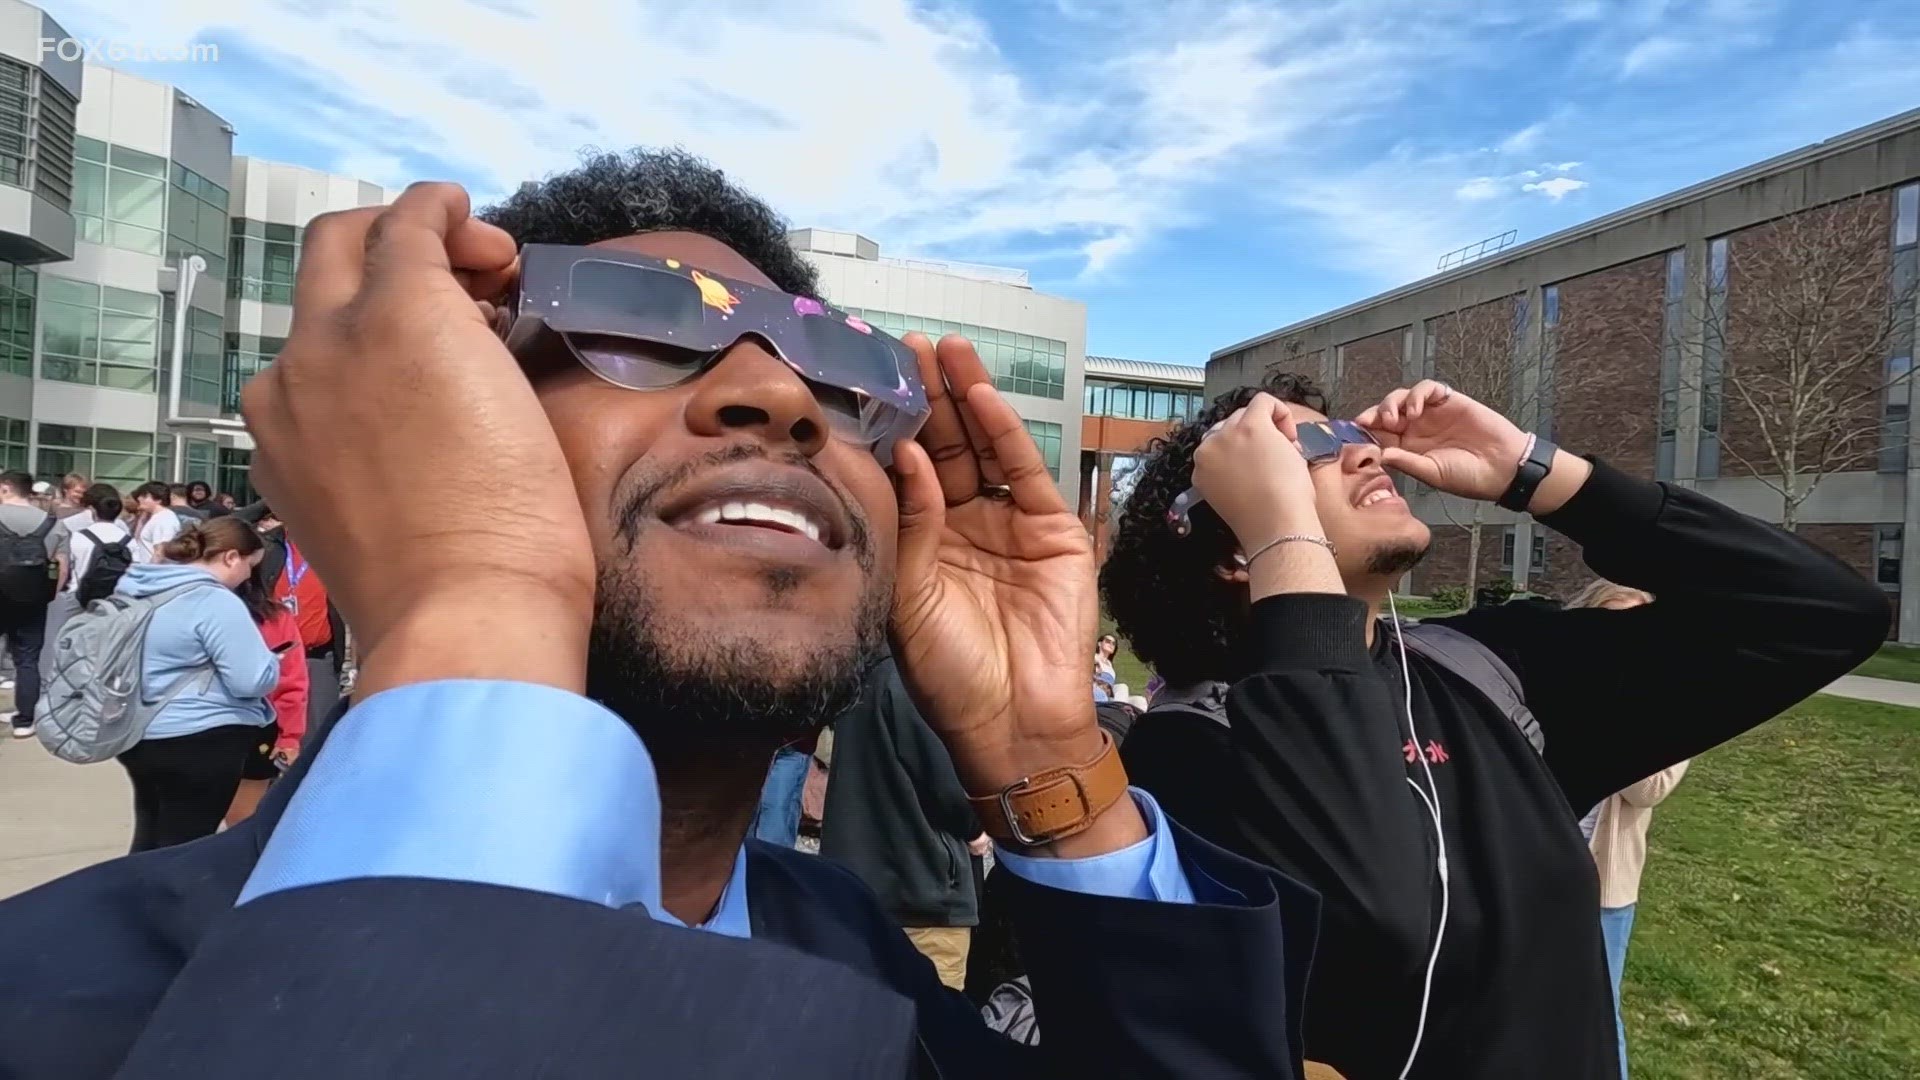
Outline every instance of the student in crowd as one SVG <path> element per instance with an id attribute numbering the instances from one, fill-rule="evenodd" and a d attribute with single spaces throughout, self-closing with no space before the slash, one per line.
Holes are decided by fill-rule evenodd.
<path id="1" fill-rule="evenodd" d="M 272 718 L 266 699 L 280 681 L 280 659 L 265 643 L 245 603 L 236 593 L 260 562 L 263 545 L 255 532 L 240 522 L 225 520 L 194 524 L 160 546 L 158 563 L 136 563 L 125 574 L 117 591 L 131 597 L 147 596 L 191 582 L 205 586 L 180 594 L 156 610 L 147 629 L 141 671 L 141 693 L 150 701 L 173 695 L 154 716 L 141 741 L 118 757 L 131 779 L 134 797 L 133 853 L 182 844 L 216 832 L 231 803 L 250 755 Z"/>
<path id="2" fill-rule="evenodd" d="M 221 492 L 214 497 L 214 504 L 223 511 L 227 513 L 234 513 L 238 507 L 237 499 L 232 494 Z"/>
<path id="3" fill-rule="evenodd" d="M 295 614 L 301 631 L 308 670 L 308 730 L 314 729 L 338 705 L 346 658 L 347 634 L 345 624 L 324 585 L 296 544 L 289 538 L 284 525 L 263 500 L 236 512 L 236 516 L 255 525 L 267 546 L 263 564 L 263 579 L 269 583 L 275 597 Z"/>
<path id="4" fill-rule="evenodd" d="M 221 516 L 231 511 L 215 501 L 210 485 L 204 481 L 191 481 L 187 486 L 188 506 L 200 512 L 203 519 Z"/>
<path id="5" fill-rule="evenodd" d="M 89 486 L 80 498 L 88 518 L 69 518 L 63 522 L 70 532 L 61 567 L 58 591 L 48 607 L 44 640 L 54 642 L 64 624 L 88 602 L 111 594 L 132 557 L 132 535 L 122 519 L 124 509 L 118 490 L 106 483 Z M 96 565 L 96 556 L 104 549 L 107 556 Z M 43 654 L 43 666 L 52 661 L 50 652 Z"/>
<path id="6" fill-rule="evenodd" d="M 188 522 L 206 520 L 207 515 L 204 509 L 195 506 L 191 501 L 188 484 L 169 484 L 169 507 L 179 518 L 183 525 Z"/>
<path id="7" fill-rule="evenodd" d="M 89 508 L 84 505 L 84 496 L 88 489 L 93 486 L 88 477 L 77 473 L 68 473 L 62 479 L 59 507 L 54 514 L 63 520 L 86 512 Z"/>
<path id="8" fill-rule="evenodd" d="M 1014 411 L 964 339 L 895 341 L 827 306 L 780 219 L 716 170 L 680 152 L 633 151 L 521 188 L 481 224 L 454 185 L 414 185 L 389 206 L 321 216 L 307 228 L 291 337 L 244 394 L 256 475 L 362 638 L 359 698 L 238 828 L 158 857 L 107 862 L 0 905 L 0 1009 L 26 1037 L 0 1042 L 0 1070 L 47 1076 L 246 1075 L 268 1053 L 313 1075 L 610 1075 L 859 1077 L 1298 1076 L 1299 991 L 1312 950 L 1312 893 L 1178 829 L 1127 782 L 1081 688 L 1097 611 L 1091 545 Z M 997 843 L 1048 1032 L 1040 1047 L 1021 1047 L 988 1030 L 848 872 L 827 860 L 746 839 L 772 752 L 844 711 L 889 636 L 904 680 Z M 580 271 L 635 302 L 613 336 L 580 336 L 573 303 L 538 308 L 503 341 L 495 308 L 517 259 L 521 286 L 542 296 Z M 448 529 L 443 506 L 418 498 L 418 475 L 514 508 Z M 537 721 L 540 738 L 500 738 Z"/>
<path id="9" fill-rule="evenodd" d="M 267 648 L 278 657 L 279 678 L 267 701 L 273 721 L 260 731 L 246 760 L 239 785 L 224 819 L 226 826 L 233 827 L 253 814 L 271 782 L 296 761 L 307 726 L 308 671 L 298 622 L 292 611 L 276 597 L 266 581 L 263 566 L 256 566 L 238 591 Z"/>
<path id="10" fill-rule="evenodd" d="M 182 521 L 170 506 L 171 492 L 167 483 L 152 481 L 136 488 L 133 494 L 136 513 L 134 552 L 139 561 L 149 563 L 159 561 L 159 547 L 177 536 L 182 529 Z"/>
<path id="11" fill-rule="evenodd" d="M 30 501 L 34 481 L 29 474 L 18 471 L 0 472 L 0 634 L 4 634 L 15 677 L 12 735 L 17 738 L 31 737 L 41 685 L 41 655 L 49 607 L 58 585 L 59 563 L 63 558 L 68 533 L 56 518 Z"/>
<path id="12" fill-rule="evenodd" d="M 1594 811 L 1589 842 L 1600 880 L 1601 923 L 1616 1016 L 1622 1080 L 1628 1076 L 1624 1020 L 1621 1011 L 1621 983 L 1627 949 L 1635 914 L 1640 880 L 1647 853 L 1647 836 L 1654 807 L 1670 795 L 1685 774 L 1690 762 L 1682 761 L 1605 798 Z M 1620 611 L 1655 602 L 1650 593 L 1597 578 L 1573 598 L 1566 606 Z"/>
<path id="13" fill-rule="evenodd" d="M 887 915 L 933 963 L 942 983 L 956 990 L 964 987 L 971 930 L 980 919 L 969 845 L 982 831 L 945 747 L 914 706 L 893 658 L 888 654 L 869 670 L 861 699 L 834 722 L 836 756 L 827 784 L 820 854 L 849 868 L 870 887 Z"/>
<path id="14" fill-rule="evenodd" d="M 1592 862 L 1571 813 L 1764 722 L 1856 666 L 1885 637 L 1885 596 L 1855 572 L 1806 541 L 1685 488 L 1635 478 L 1531 436 L 1485 405 L 1431 380 L 1394 392 L 1349 423 L 1328 423 L 1325 398 L 1303 377 L 1275 373 L 1263 386 L 1233 391 L 1149 449 L 1102 570 L 1104 600 L 1135 652 L 1169 681 L 1128 737 L 1125 758 L 1132 773 L 1188 826 L 1315 886 L 1326 904 L 1307 1017 L 1307 1053 L 1355 1077 L 1522 1077 L 1613 1080 L 1619 1065 Z M 1482 608 L 1432 626 L 1478 661 L 1478 668 L 1402 647 L 1388 605 L 1390 587 L 1426 553 L 1430 532 L 1394 490 L 1391 469 L 1454 496 L 1526 511 L 1577 546 L 1592 569 L 1661 600 L 1624 611 L 1520 604 Z M 1532 717 L 1495 702 L 1509 671 Z M 1179 530 L 1177 501 L 1190 487 L 1203 499 Z"/>
<path id="15" fill-rule="evenodd" d="M 1111 688 L 1117 680 L 1112 658 L 1117 654 L 1117 638 L 1112 634 L 1103 634 L 1096 642 L 1094 660 L 1096 680 Z"/>

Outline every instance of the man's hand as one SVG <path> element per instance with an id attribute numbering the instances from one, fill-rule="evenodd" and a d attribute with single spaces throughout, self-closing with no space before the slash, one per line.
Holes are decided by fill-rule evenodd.
<path id="1" fill-rule="evenodd" d="M 1264 391 L 1205 435 L 1195 454 L 1192 484 L 1233 532 L 1244 553 L 1251 553 L 1282 534 L 1322 535 L 1309 468 L 1299 448 L 1297 426 L 1288 407 Z"/>
<path id="2" fill-rule="evenodd" d="M 1511 484 L 1528 444 L 1528 435 L 1500 413 L 1436 380 L 1424 380 L 1409 388 L 1397 389 L 1355 418 L 1357 423 L 1371 431 L 1384 447 L 1383 464 L 1449 494 L 1480 501 L 1497 500 Z"/>
<path id="3" fill-rule="evenodd" d="M 470 218 L 467 193 L 452 184 L 413 184 L 390 206 L 323 215 L 308 226 L 296 283 L 292 331 L 276 362 L 247 384 L 242 408 L 257 447 L 253 478 L 319 573 L 364 648 L 361 697 L 404 683 L 455 677 L 514 679 L 580 690 L 595 582 L 590 541 L 561 449 L 531 386 L 490 326 L 485 300 L 500 295 L 514 273 L 515 241 L 500 229 Z M 512 514 L 449 519 L 443 501 L 417 497 L 422 476 L 440 490 L 486 497 Z"/>
<path id="4" fill-rule="evenodd" d="M 996 392 L 971 343 L 951 334 L 935 345 L 913 333 L 905 341 L 917 354 L 933 411 L 917 442 L 903 441 L 894 450 L 900 508 L 899 565 L 892 613 L 900 672 L 927 720 L 949 749 L 963 786 L 976 797 L 994 794 L 1034 773 L 1090 762 L 1104 746 L 1087 685 L 1086 665 L 1096 629 L 1098 601 L 1091 544 L 1083 525 L 1064 503 L 1037 447 L 1013 408 Z M 1145 838 L 1145 827 L 1131 799 L 1122 798 L 1087 830 L 1038 853 L 1068 856 L 1102 854 Z"/>
<path id="5" fill-rule="evenodd" d="M 1425 380 L 1410 388 L 1397 389 L 1355 418 L 1357 423 L 1371 431 L 1384 446 L 1383 465 L 1449 494 L 1479 501 L 1496 501 L 1511 485 L 1529 445 L 1529 435 L 1495 410 L 1435 380 Z M 1589 462 L 1562 451 L 1556 455 L 1550 475 L 1537 492 L 1529 508 L 1535 515 L 1556 511 L 1584 482 L 1592 469 Z"/>

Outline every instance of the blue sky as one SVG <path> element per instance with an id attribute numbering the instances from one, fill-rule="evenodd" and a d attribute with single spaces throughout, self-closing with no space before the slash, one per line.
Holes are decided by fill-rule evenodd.
<path id="1" fill-rule="evenodd" d="M 1263 3 L 1121 0 L 821 0 L 808 4 L 586 0 L 74 0 L 46 4 L 74 36 L 143 44 L 216 43 L 218 62 L 129 65 L 181 88 L 234 123 L 239 151 L 400 185 L 414 178 L 456 178 L 483 199 L 571 162 L 580 147 L 679 143 L 718 162 L 797 223 L 854 229 L 880 240 L 883 252 L 1027 267 L 1037 287 L 1087 302 L 1090 352 L 1195 364 L 1220 347 L 1428 274 L 1443 252 L 1513 228 L 1526 240 L 1920 104 L 1920 5 L 1910 0 L 1291 0 Z"/>

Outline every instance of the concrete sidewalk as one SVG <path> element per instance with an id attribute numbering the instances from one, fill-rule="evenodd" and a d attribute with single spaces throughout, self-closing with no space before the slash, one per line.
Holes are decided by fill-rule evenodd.
<path id="1" fill-rule="evenodd" d="M 132 835 L 131 787 L 122 768 L 116 761 L 80 767 L 63 762 L 46 753 L 36 739 L 13 739 L 8 732 L 0 735 L 0 900 L 82 867 L 125 854 Z"/>
<path id="2" fill-rule="evenodd" d="M 1825 692 L 1836 696 L 1900 706 L 1920 708 L 1920 684 L 1859 676 L 1845 676 L 1827 688 Z"/>

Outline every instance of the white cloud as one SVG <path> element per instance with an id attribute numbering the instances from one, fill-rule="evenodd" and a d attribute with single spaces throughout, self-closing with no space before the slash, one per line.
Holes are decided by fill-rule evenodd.
<path id="1" fill-rule="evenodd" d="M 1571 171 L 1580 167 L 1583 163 L 1579 161 L 1569 161 L 1565 162 L 1548 164 L 1543 167 L 1553 172 L 1563 173 Z"/>
<path id="2" fill-rule="evenodd" d="M 1548 180 L 1522 185 L 1522 191 L 1541 194 L 1556 202 L 1572 192 L 1589 187 L 1588 181 L 1562 177 L 1556 177 Z"/>
<path id="3" fill-rule="evenodd" d="M 1507 185 L 1501 180 L 1493 177 L 1481 176 L 1467 181 L 1455 190 L 1456 197 L 1468 201 L 1481 201 L 1498 197 L 1507 191 Z"/>
<path id="4" fill-rule="evenodd" d="M 1545 120 L 1530 124 L 1502 140 L 1497 149 L 1504 154 L 1515 154 L 1527 152 L 1537 145 L 1548 129 Z"/>
<path id="5" fill-rule="evenodd" d="M 1406 69 L 1394 40 L 1339 5 L 1285 13 L 1248 5 L 1183 6 L 1164 12 L 1122 5 L 1076 25 L 1080 37 L 1037 70 L 1019 68 L 995 46 L 984 23 L 960 9 L 901 0 L 822 0 L 802 18 L 770 20 L 761 6 L 718 0 L 694 8 L 613 0 L 575 0 L 556 18 L 522 0 L 419 0 L 395 6 L 352 0 L 327 5 L 197 0 L 138 5 L 119 0 L 76 0 L 60 16 L 75 34 L 147 40 L 218 40 L 228 71 L 193 72 L 196 96 L 236 125 L 241 145 L 266 132 L 297 136 L 326 159 L 308 162 L 391 185 L 428 168 L 467 179 L 483 200 L 572 162 L 580 146 L 682 145 L 711 159 L 794 220 L 862 229 L 895 253 L 930 247 L 981 254 L 1018 239 L 1072 238 L 1089 273 L 1100 271 L 1191 216 L 1195 191 L 1252 160 L 1288 153 L 1319 127 L 1353 118 L 1388 94 Z M 1083 20 L 1101 6 L 1089 0 L 1063 7 Z"/>
<path id="6" fill-rule="evenodd" d="M 1628 50 L 1620 61 L 1620 72 L 1625 78 L 1665 69 L 1682 58 L 1687 51 L 1688 43 L 1679 37 L 1663 34 L 1656 34 L 1641 41 Z"/>

